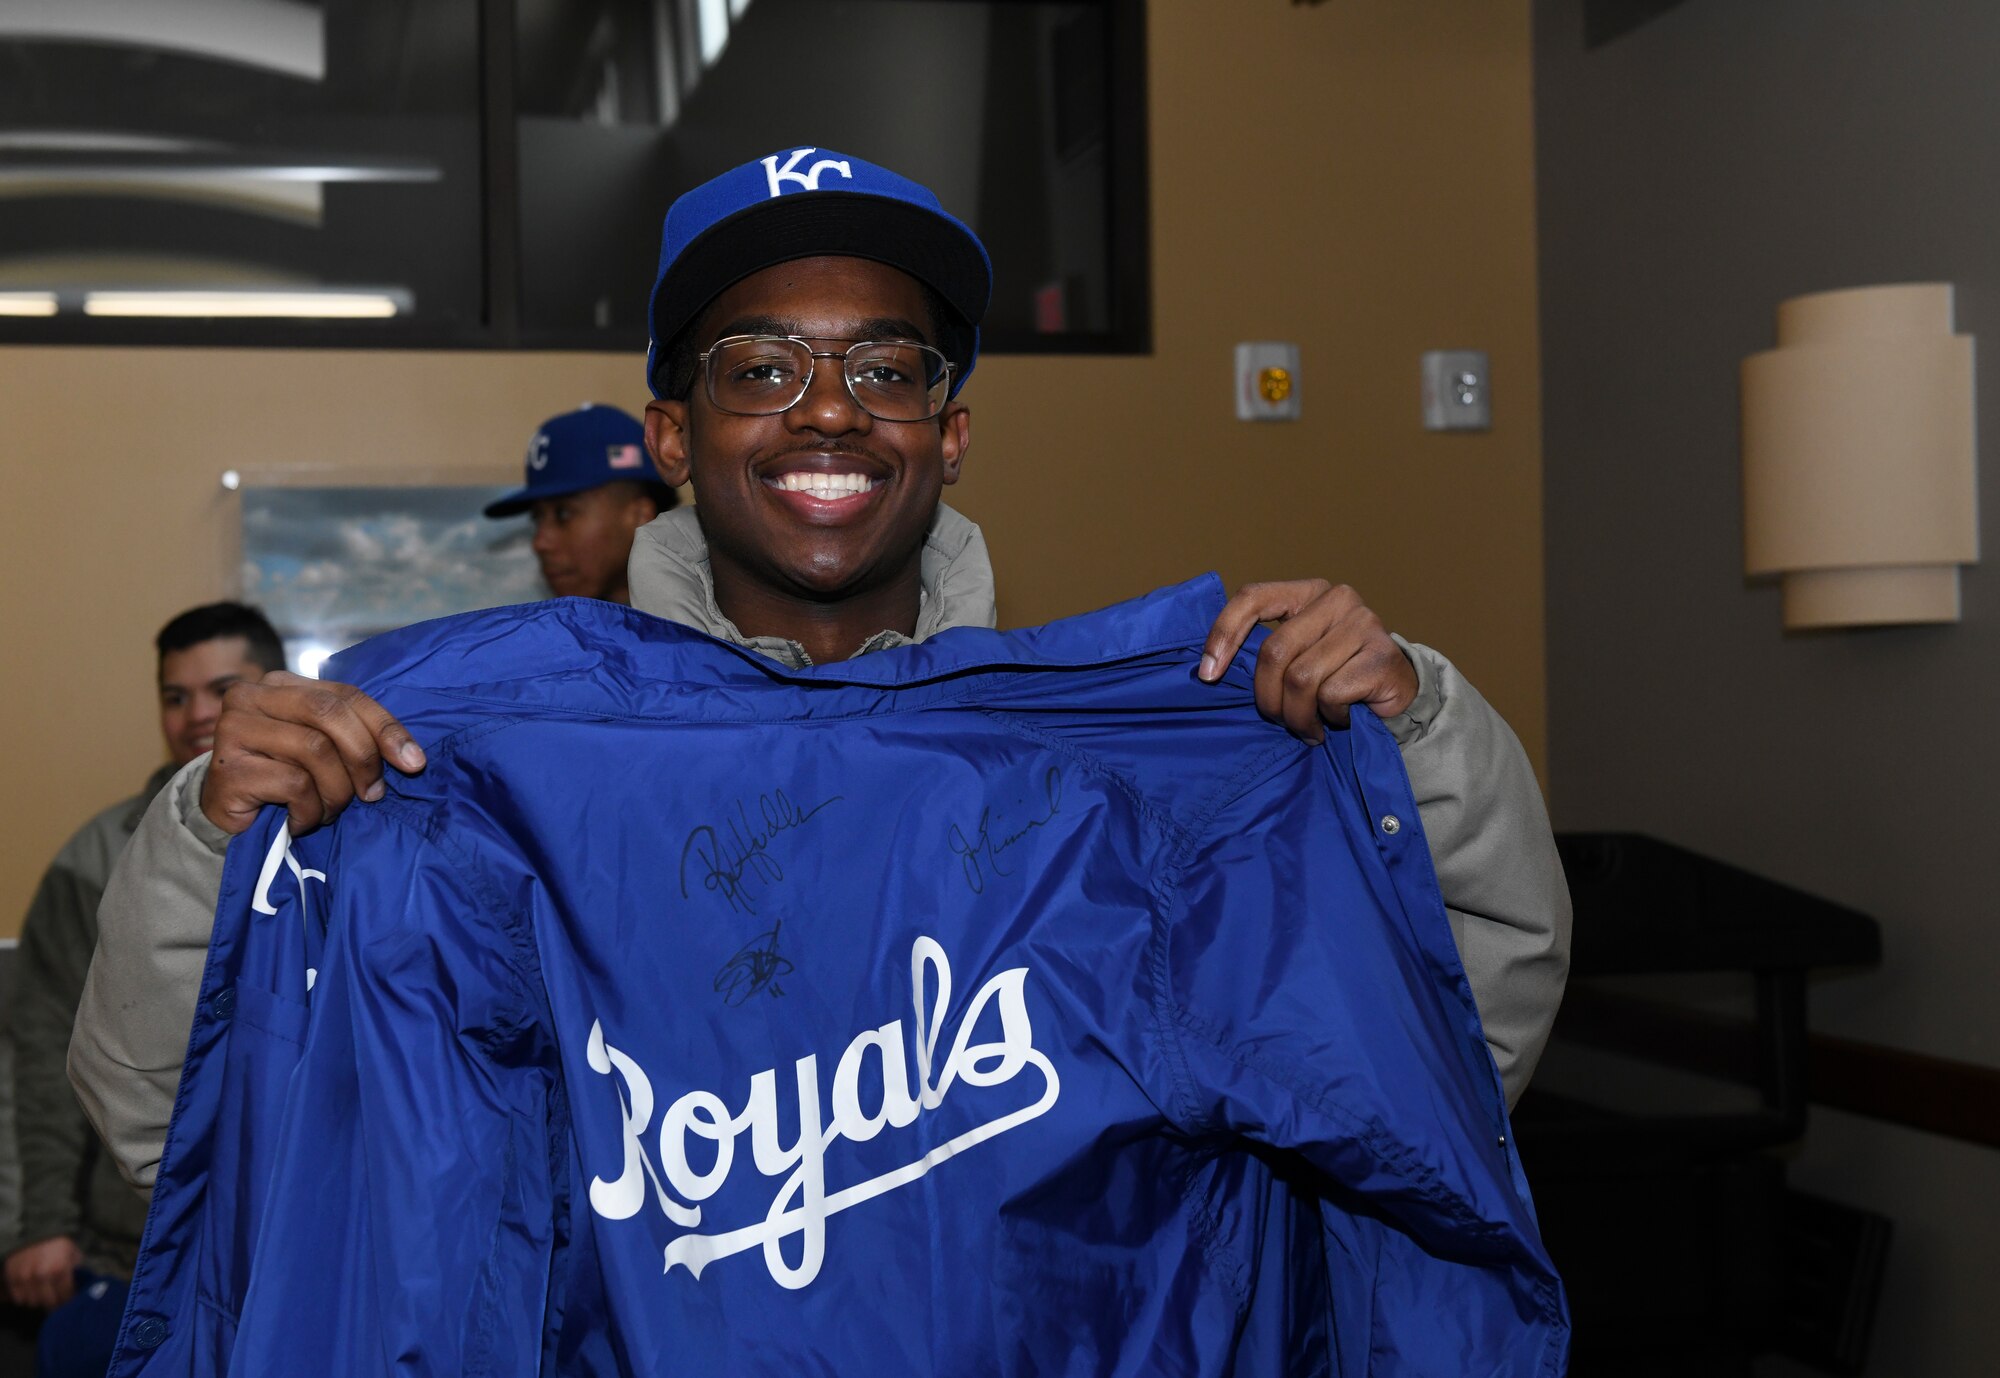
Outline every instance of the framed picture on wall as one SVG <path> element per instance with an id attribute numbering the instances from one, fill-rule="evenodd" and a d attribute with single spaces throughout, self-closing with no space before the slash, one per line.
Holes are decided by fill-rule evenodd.
<path id="1" fill-rule="evenodd" d="M 316 676 L 323 661 L 336 652 L 380 632 L 450 614 L 546 597 L 531 549 L 528 518 L 488 519 L 481 509 L 507 491 L 505 487 L 446 486 L 248 486 L 241 491 L 242 597 L 262 608 L 284 638 L 289 665 L 299 673 Z"/>

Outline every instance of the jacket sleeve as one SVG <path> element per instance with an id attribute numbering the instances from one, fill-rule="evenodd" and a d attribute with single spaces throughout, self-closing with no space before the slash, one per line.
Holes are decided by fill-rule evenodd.
<path id="1" fill-rule="evenodd" d="M 1293 757 L 1216 813 L 1171 878 L 1158 1025 L 1178 1087 L 1169 1103 L 1186 1133 L 1269 1145 L 1305 1169 L 1283 1178 L 1319 1206 L 1337 1371 L 1550 1378 L 1561 1371 L 1568 1330 L 1559 1284 L 1539 1237 L 1525 1179 L 1510 1142 L 1501 1088 L 1453 947 L 1418 830 L 1400 823 L 1415 805 L 1387 732 L 1361 721 L 1317 751 Z"/>
<path id="2" fill-rule="evenodd" d="M 438 836 L 414 809 L 358 809 L 293 845 L 282 808 L 269 808 L 230 848 L 209 957 L 202 973 L 171 1137 L 159 1168 L 144 1252 L 135 1271 L 115 1378 L 228 1372 L 343 1375 L 386 1371 L 487 1377 L 538 1372 L 566 1183 L 561 1103 L 525 918 L 505 905 L 473 854 Z"/>
<path id="3" fill-rule="evenodd" d="M 1454 939 L 1511 1105 L 1524 1091 L 1544 1048 L 1564 990 L 1569 962 L 1572 905 L 1543 801 L 1525 752 L 1504 720 L 1443 655 L 1397 637 L 1419 674 L 1419 694 L 1404 714 L 1390 721 L 1417 803 Z"/>
<path id="4" fill-rule="evenodd" d="M 232 1368 L 238 1373 L 351 1374 L 397 1370 L 438 1374 L 505 1375 L 539 1372 L 566 1163 L 555 1054 L 535 980 L 526 919 L 507 907 L 472 854 L 392 805 L 342 816 L 334 843 L 306 875 L 324 875 L 324 951 L 307 948 L 310 1025 L 293 1074 L 277 1085 L 284 1105 L 258 1128 L 242 1104 L 223 1103 L 220 1114 L 249 1126 L 240 1172 L 215 1159 L 210 1174 L 247 1219 L 261 1219 L 233 1341 Z M 320 880 L 310 901 L 271 903 L 279 927 L 299 913 L 319 931 Z M 252 982 L 247 942 L 229 1039 L 243 1037 Z M 268 810 L 271 826 L 245 836 L 253 845 L 284 827 L 281 812 Z M 237 862 L 231 877 L 254 875 L 248 856 Z M 212 1063 L 189 1075 L 215 1076 Z M 264 941 L 253 919 L 249 941 Z"/>
<path id="5" fill-rule="evenodd" d="M 205 755 L 181 770 L 155 797 L 113 871 L 98 910 L 99 938 L 77 1010 L 68 1061 L 69 1076 L 82 1106 L 128 1181 L 141 1189 L 151 1187 L 163 1147 L 197 1000 L 222 879 L 227 836 L 199 813 L 199 797 L 209 758 Z"/>
<path id="6" fill-rule="evenodd" d="M 101 891 L 92 879 L 59 860 L 43 875 L 21 931 L 14 996 L 8 1007 L 8 1023 L 13 1043 L 16 1129 L 21 1171 L 21 1244 L 63 1236 L 78 1237 L 82 1226 L 82 1192 L 87 1173 L 88 1130 L 63 1071 L 70 1027 L 90 960 L 91 919 Z"/>

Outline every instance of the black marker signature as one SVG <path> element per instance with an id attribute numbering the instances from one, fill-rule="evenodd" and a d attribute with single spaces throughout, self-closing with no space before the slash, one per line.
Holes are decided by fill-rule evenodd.
<path id="1" fill-rule="evenodd" d="M 777 978 L 794 970 L 793 965 L 778 952 L 777 943 L 780 923 L 774 922 L 773 927 L 735 954 L 716 975 L 713 988 L 730 1007 L 738 1006 L 762 990 L 774 997 L 780 996 L 785 992 L 775 983 Z"/>
<path id="2" fill-rule="evenodd" d="M 1049 824 L 1061 810 L 1062 782 L 1059 767 L 1049 767 L 1043 778 L 1045 813 L 1008 832 L 995 833 L 990 808 L 982 810 L 975 832 L 969 837 L 959 825 L 953 823 L 948 838 L 949 850 L 960 858 L 966 883 L 974 893 L 983 893 L 988 872 L 999 878 L 1013 874 L 1000 862 L 1001 855 L 1019 843 L 1031 833 Z"/>
<path id="3" fill-rule="evenodd" d="M 799 827 L 842 798 L 836 795 L 806 810 L 793 803 L 783 789 L 759 795 L 759 819 L 753 822 L 742 800 L 736 802 L 735 815 L 719 828 L 705 823 L 690 831 L 684 843 L 680 866 L 680 886 L 683 897 L 690 897 L 689 880 L 691 860 L 703 887 L 722 896 L 732 910 L 756 915 L 755 891 L 785 878 L 783 866 L 767 849 L 776 836 Z"/>

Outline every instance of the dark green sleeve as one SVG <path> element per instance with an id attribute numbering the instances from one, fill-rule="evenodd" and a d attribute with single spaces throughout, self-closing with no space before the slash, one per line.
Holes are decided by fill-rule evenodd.
<path id="1" fill-rule="evenodd" d="M 90 1143 L 89 1128 L 67 1078 L 66 1062 L 72 1027 L 94 948 L 101 886 L 58 863 L 45 872 L 22 928 L 14 989 L 7 1016 L 14 1044 L 15 1115 L 21 1167 L 21 1242 L 28 1243 L 63 1235 L 75 1238 L 80 1231 Z"/>

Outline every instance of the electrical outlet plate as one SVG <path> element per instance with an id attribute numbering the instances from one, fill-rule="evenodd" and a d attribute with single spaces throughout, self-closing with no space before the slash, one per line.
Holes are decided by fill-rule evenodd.
<path id="1" fill-rule="evenodd" d="M 1429 351 L 1422 356 L 1422 409 L 1425 428 L 1432 430 L 1486 430 L 1492 428 L 1490 367 L 1486 352 L 1470 350 Z"/>
<path id="2" fill-rule="evenodd" d="M 1292 421 L 1300 418 L 1299 383 L 1300 352 L 1297 344 L 1280 342 L 1246 342 L 1235 345 L 1236 417 L 1246 421 Z"/>

